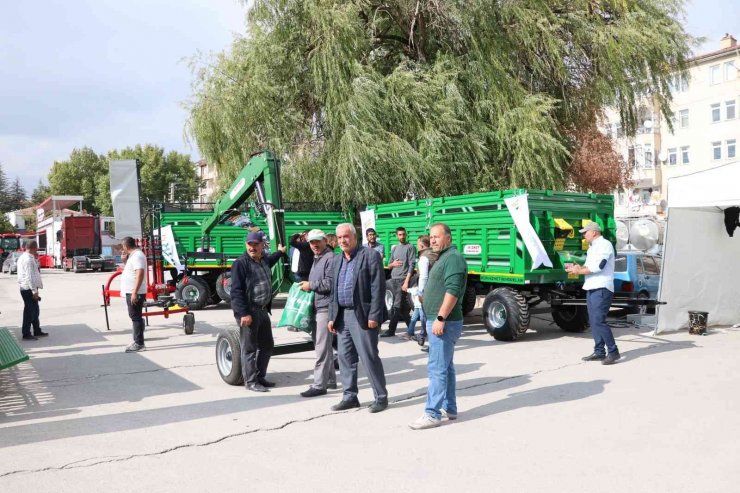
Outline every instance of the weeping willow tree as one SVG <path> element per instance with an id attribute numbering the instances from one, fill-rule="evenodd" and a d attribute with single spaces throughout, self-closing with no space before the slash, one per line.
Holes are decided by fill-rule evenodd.
<path id="1" fill-rule="evenodd" d="M 691 39 L 681 26 L 682 0 L 256 0 L 247 15 L 247 36 L 235 40 L 228 51 L 194 63 L 195 78 L 188 129 L 206 159 L 215 163 L 225 180 L 229 182 L 255 150 L 271 148 L 283 159 L 283 180 L 289 200 L 336 201 L 346 206 L 397 200 L 409 195 L 424 197 L 512 187 L 563 188 L 573 185 L 570 173 L 588 173 L 588 159 L 573 167 L 573 156 L 588 154 L 578 141 L 585 124 L 593 130 L 602 107 L 617 107 L 627 133 L 635 131 L 640 100 L 649 94 L 667 117 L 670 113 L 669 75 L 685 69 Z"/>

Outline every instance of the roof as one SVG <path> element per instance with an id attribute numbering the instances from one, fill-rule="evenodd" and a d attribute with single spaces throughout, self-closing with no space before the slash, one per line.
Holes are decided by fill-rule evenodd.
<path id="1" fill-rule="evenodd" d="M 731 54 L 734 52 L 740 52 L 740 46 L 731 46 L 718 50 L 698 55 L 687 60 L 690 63 L 698 63 L 706 60 L 723 57 L 725 55 Z"/>
<path id="2" fill-rule="evenodd" d="M 52 195 L 35 207 L 38 209 L 42 209 L 46 212 L 52 211 L 52 209 L 59 210 L 81 203 L 84 198 L 82 195 Z"/>

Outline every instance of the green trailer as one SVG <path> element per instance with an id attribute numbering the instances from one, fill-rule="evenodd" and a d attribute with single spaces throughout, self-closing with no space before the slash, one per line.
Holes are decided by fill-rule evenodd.
<path id="1" fill-rule="evenodd" d="M 246 251 L 244 239 L 249 230 L 232 224 L 218 224 L 211 229 L 206 237 L 202 232 L 203 222 L 214 215 L 212 210 L 174 210 L 170 207 L 159 212 L 159 225 L 162 229 L 170 225 L 179 262 L 185 269 L 181 272 L 177 272 L 177 268 L 172 259 L 165 258 L 163 267 L 171 271 L 173 279 L 179 280 L 185 272 L 188 276 L 188 283 L 178 283 L 176 299 L 188 300 L 190 308 L 199 309 L 218 303 L 222 300 L 229 301 L 231 264 Z M 288 239 L 294 234 L 310 229 L 317 228 L 330 232 L 343 222 L 351 222 L 352 215 L 336 210 L 299 210 L 310 208 L 303 204 L 296 204 L 295 210 L 287 210 L 284 214 L 285 235 Z M 268 231 L 267 221 L 264 216 L 258 213 L 255 204 L 249 204 L 241 217 L 248 220 L 251 225 L 263 231 Z M 291 282 L 287 275 L 275 276 L 273 290 L 277 292 L 288 291 Z M 273 269 L 284 269 L 284 264 L 280 263 Z M 270 245 L 273 250 L 277 245 Z M 287 204 L 287 208 L 291 208 L 291 204 Z"/>
<path id="2" fill-rule="evenodd" d="M 613 215 L 613 197 L 609 195 L 516 189 L 367 206 L 375 212 L 375 226 L 381 243 L 386 244 L 386 253 L 396 243 L 395 228 L 405 226 L 410 241 L 423 234 L 428 234 L 431 224 L 442 222 L 450 227 L 454 243 L 468 263 L 468 282 L 463 304 L 464 312 L 469 313 L 475 306 L 478 296 L 485 296 L 483 312 L 486 329 L 496 340 L 514 341 L 525 333 L 529 325 L 531 308 L 541 302 L 560 301 L 550 306 L 554 320 L 564 331 L 579 332 L 588 327 L 586 307 L 561 303 L 563 299 L 578 299 L 584 296 L 582 289 L 583 279 L 568 274 L 563 266 L 570 262 L 583 263 L 588 246 L 576 231 L 592 220 L 601 226 L 604 237 L 614 244 L 616 227 Z M 547 259 L 552 267 L 533 262 L 533 258 Z M 522 215 L 509 211 L 508 200 Z M 393 301 L 390 292 L 385 298 Z M 386 264 L 390 257 L 387 253 Z"/>

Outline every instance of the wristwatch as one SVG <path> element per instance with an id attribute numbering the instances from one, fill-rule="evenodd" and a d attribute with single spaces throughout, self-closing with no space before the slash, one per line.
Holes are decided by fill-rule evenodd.
<path id="1" fill-rule="evenodd" d="M 436 320 L 441 322 L 445 322 L 445 317 L 444 317 L 440 315 L 439 314 L 436 318 Z"/>

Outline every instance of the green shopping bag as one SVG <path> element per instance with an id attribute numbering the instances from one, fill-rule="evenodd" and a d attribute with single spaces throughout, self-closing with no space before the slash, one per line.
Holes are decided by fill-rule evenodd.
<path id="1" fill-rule="evenodd" d="M 294 283 L 291 287 L 288 298 L 279 323 L 277 327 L 285 327 L 292 326 L 299 330 L 311 333 L 315 327 L 314 304 L 314 292 L 300 290 L 300 283 Z"/>

